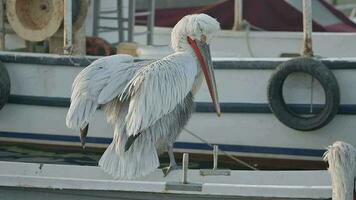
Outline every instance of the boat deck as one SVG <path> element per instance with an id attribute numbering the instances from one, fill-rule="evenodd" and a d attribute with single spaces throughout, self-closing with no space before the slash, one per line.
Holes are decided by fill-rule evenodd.
<path id="1" fill-rule="evenodd" d="M 153 199 L 157 198 L 172 199 L 183 199 L 189 197 L 189 199 L 212 199 L 221 198 L 256 199 L 326 199 L 331 197 L 331 188 L 330 177 L 327 171 L 247 171 L 237 170 L 231 171 L 231 176 L 201 176 L 199 170 L 188 170 L 188 185 L 180 185 L 182 170 L 173 171 L 168 177 L 164 178 L 161 170 L 157 170 L 148 176 L 137 180 L 115 180 L 103 172 L 99 167 L 91 166 L 84 166 L 62 165 L 9 162 L 0 162 L 0 192 L 8 199 L 20 199 L 20 197 L 43 199 L 77 199 L 81 198 L 90 199 Z"/>

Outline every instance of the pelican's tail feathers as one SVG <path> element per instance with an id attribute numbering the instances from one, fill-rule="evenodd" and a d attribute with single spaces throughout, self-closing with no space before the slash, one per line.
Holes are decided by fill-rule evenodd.
<path id="1" fill-rule="evenodd" d="M 114 141 L 111 143 L 104 153 L 99 162 L 99 166 L 107 173 L 118 179 L 133 179 L 145 176 L 154 171 L 159 165 L 159 161 L 157 153 L 155 146 L 153 142 L 143 143 L 143 139 L 140 137 L 134 142 L 129 150 L 125 151 L 124 146 L 126 141 L 118 144 Z"/>

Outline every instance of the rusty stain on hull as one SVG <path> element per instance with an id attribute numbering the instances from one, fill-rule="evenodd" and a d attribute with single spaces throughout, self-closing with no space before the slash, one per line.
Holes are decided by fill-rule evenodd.
<path id="1" fill-rule="evenodd" d="M 304 56 L 308 56 L 312 57 L 313 55 L 312 42 L 312 38 L 307 36 L 304 39 L 304 49 L 303 54 Z"/>

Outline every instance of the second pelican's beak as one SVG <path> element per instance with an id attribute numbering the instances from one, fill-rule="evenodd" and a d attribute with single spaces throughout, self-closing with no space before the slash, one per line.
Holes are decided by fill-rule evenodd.
<path id="1" fill-rule="evenodd" d="M 218 98 L 218 94 L 216 85 L 215 78 L 212 61 L 210 53 L 210 49 L 208 44 L 205 41 L 193 40 L 188 36 L 187 38 L 188 42 L 193 49 L 199 61 L 200 65 L 205 77 L 209 91 L 211 97 L 214 105 L 215 110 L 218 116 L 220 116 L 221 115 L 220 106 Z"/>

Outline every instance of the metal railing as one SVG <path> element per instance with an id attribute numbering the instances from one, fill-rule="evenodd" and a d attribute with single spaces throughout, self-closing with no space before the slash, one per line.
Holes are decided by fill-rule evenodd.
<path id="1" fill-rule="evenodd" d="M 125 42 L 134 42 L 134 35 L 147 35 L 147 45 L 153 45 L 153 35 L 155 15 L 155 0 L 148 0 L 148 7 L 146 11 L 136 12 L 136 0 L 128 0 L 128 7 L 126 8 L 123 5 L 123 0 L 117 0 L 116 9 L 111 10 L 107 10 L 101 11 L 101 0 L 95 0 L 94 3 L 93 29 L 93 36 L 99 36 L 100 33 L 107 32 L 118 32 L 118 43 Z M 148 31 L 140 32 L 134 32 L 135 21 L 137 16 L 147 16 L 146 25 Z M 101 20 L 108 20 L 117 21 L 117 26 L 106 26 L 102 25 Z M 127 16 L 124 16 L 124 9 L 128 9 Z"/>
<path id="2" fill-rule="evenodd" d="M 343 4 L 345 5 L 340 5 L 336 6 L 337 9 L 343 12 L 348 11 L 350 11 L 349 18 L 351 19 L 356 18 L 356 4 Z"/>

